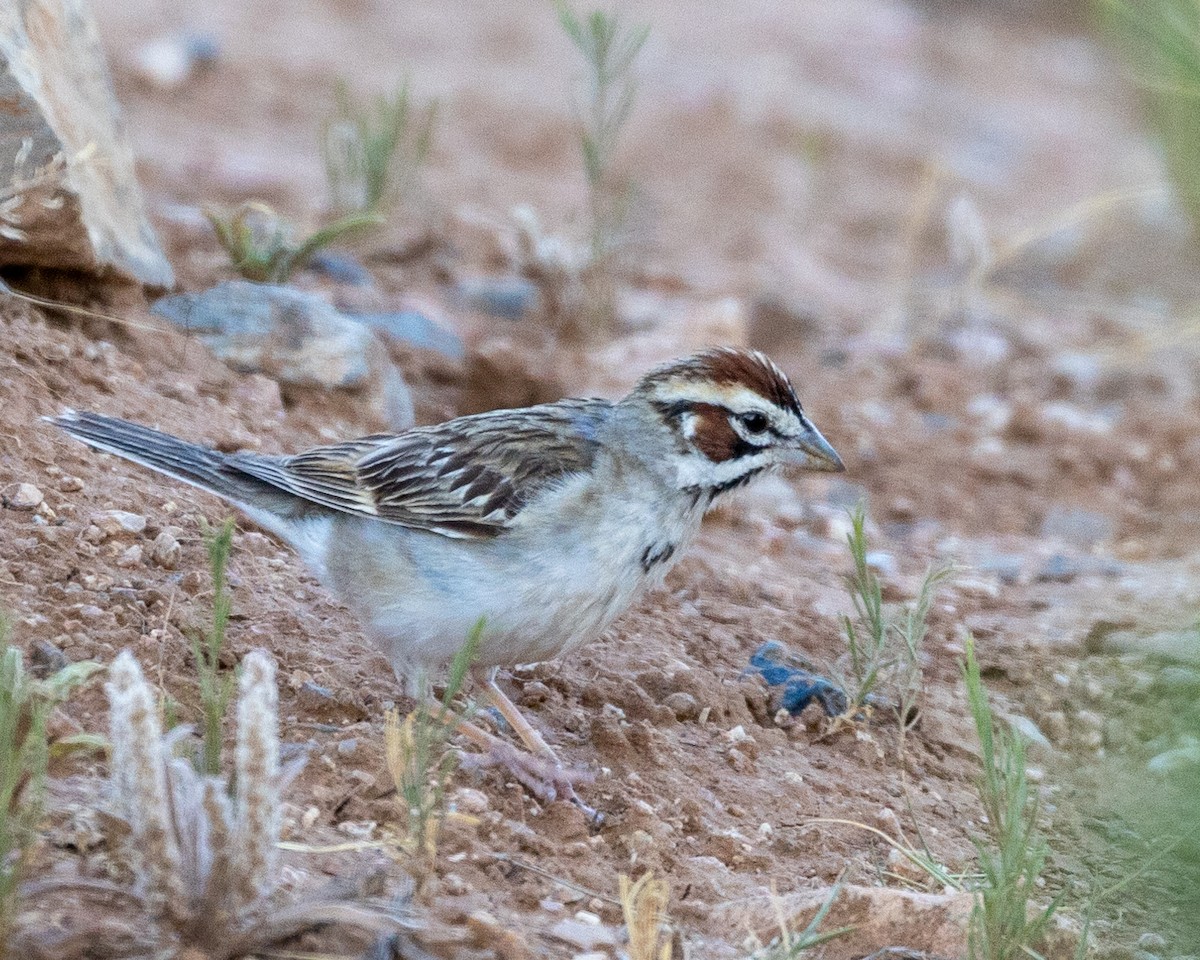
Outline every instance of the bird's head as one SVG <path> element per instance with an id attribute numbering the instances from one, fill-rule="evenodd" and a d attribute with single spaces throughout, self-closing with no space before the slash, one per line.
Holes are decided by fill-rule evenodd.
<path id="1" fill-rule="evenodd" d="M 644 376 L 624 402 L 648 405 L 674 436 L 680 488 L 711 494 L 710 498 L 748 482 L 754 476 L 772 468 L 792 466 L 811 471 L 838 472 L 845 469 L 842 460 L 807 417 L 787 376 L 762 352 L 720 347 L 662 365 Z"/>

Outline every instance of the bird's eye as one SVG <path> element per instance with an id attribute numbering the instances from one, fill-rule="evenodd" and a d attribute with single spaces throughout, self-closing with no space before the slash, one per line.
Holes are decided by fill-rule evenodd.
<path id="1" fill-rule="evenodd" d="M 741 415 L 741 420 L 746 429 L 751 433 L 760 433 L 766 430 L 769 425 L 769 421 L 766 415 L 757 411 L 753 411 L 748 413 Z"/>

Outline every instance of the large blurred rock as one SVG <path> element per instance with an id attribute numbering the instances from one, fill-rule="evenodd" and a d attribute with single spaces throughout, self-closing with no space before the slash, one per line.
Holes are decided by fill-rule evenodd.
<path id="1" fill-rule="evenodd" d="M 94 20 L 84 0 L 6 0 L 0 4 L 0 265 L 36 266 L 109 275 L 155 287 L 170 287 L 174 275 L 147 221 L 133 163 Z"/>
<path id="2" fill-rule="evenodd" d="M 374 399 L 377 415 L 395 429 L 405 429 L 413 425 L 413 408 L 409 390 L 384 347 L 369 327 L 341 313 L 319 295 L 286 287 L 239 280 L 225 282 L 204 291 L 164 297 L 154 304 L 153 312 L 195 335 L 219 358 L 241 373 L 260 373 L 288 386 L 313 388 L 363 390 Z"/>

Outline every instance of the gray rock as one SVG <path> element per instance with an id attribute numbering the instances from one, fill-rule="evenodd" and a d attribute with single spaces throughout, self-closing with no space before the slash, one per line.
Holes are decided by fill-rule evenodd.
<path id="1" fill-rule="evenodd" d="M 1200 690 L 1200 671 L 1186 667 L 1176 666 L 1168 666 L 1161 669 L 1156 678 L 1156 686 L 1169 694 L 1177 694 L 1190 693 Z"/>
<path id="2" fill-rule="evenodd" d="M 1043 582 L 1056 582 L 1063 583 L 1073 581 L 1081 572 L 1081 565 L 1074 559 L 1063 554 L 1054 554 L 1040 567 L 1035 576 L 1036 580 Z"/>
<path id="3" fill-rule="evenodd" d="M 405 344 L 419 349 L 435 351 L 454 361 L 462 361 L 466 355 L 465 345 L 457 335 L 445 329 L 421 312 L 414 310 L 406 310 L 393 313 L 350 313 L 352 318 L 370 327 L 377 332 Z"/>
<path id="4" fill-rule="evenodd" d="M 665 698 L 664 705 L 672 711 L 678 721 L 683 722 L 695 719 L 700 714 L 700 706 L 697 700 L 692 694 L 682 691 L 676 691 Z"/>
<path id="5" fill-rule="evenodd" d="M 1049 750 L 1052 746 L 1050 741 L 1033 720 L 1025 716 L 1017 714 L 1009 714 L 1006 718 L 1011 728 L 1030 746 Z"/>
<path id="6" fill-rule="evenodd" d="M 519 277 L 488 278 L 463 279 L 457 286 L 457 295 L 466 307 L 507 320 L 520 320 L 534 312 L 539 304 L 539 293 L 537 285 L 530 281 Z"/>
<path id="7" fill-rule="evenodd" d="M 977 560 L 976 567 L 980 572 L 994 575 L 1003 582 L 1009 584 L 1015 584 L 1020 580 L 1024 564 L 1024 557 L 1019 554 L 987 554 Z"/>
<path id="8" fill-rule="evenodd" d="M 30 669 L 34 676 L 40 679 L 44 679 L 64 669 L 70 664 L 70 660 L 60 648 L 46 640 L 38 639 L 33 642 L 30 652 Z"/>
<path id="9" fill-rule="evenodd" d="M 873 572 L 882 577 L 889 578 L 897 576 L 899 570 L 897 561 L 891 553 L 881 550 L 868 551 L 865 558 L 867 565 Z"/>
<path id="10" fill-rule="evenodd" d="M 165 297 L 154 303 L 153 312 L 198 336 L 215 355 L 240 372 L 261 373 L 286 385 L 330 389 L 365 389 L 373 393 L 377 414 L 396 429 L 407 429 L 414 421 L 411 394 L 378 338 L 367 325 L 341 313 L 319 295 L 286 287 L 239 280 L 225 282 L 205 291 Z"/>
<path id="11" fill-rule="evenodd" d="M 1053 506 L 1046 513 L 1041 526 L 1041 536 L 1073 546 L 1085 551 L 1102 542 L 1112 540 L 1115 534 L 1115 525 L 1111 519 L 1101 514 L 1081 508 Z"/>
<path id="12" fill-rule="evenodd" d="M 1147 768 L 1150 772 L 1158 774 L 1168 774 L 1178 770 L 1200 766 L 1200 746 L 1189 744 L 1167 750 L 1156 755 L 1147 762 Z"/>
<path id="13" fill-rule="evenodd" d="M 1053 374 L 1070 392 L 1075 398 L 1086 397 L 1092 393 L 1100 382 L 1106 370 L 1098 357 L 1092 354 L 1075 352 L 1067 352 L 1056 355 L 1051 361 L 1051 369 Z"/>
<path id="14" fill-rule="evenodd" d="M 213 35 L 184 33 L 161 36 L 146 43 L 137 50 L 134 57 L 134 65 L 137 75 L 148 84 L 162 91 L 171 92 L 184 86 L 198 70 L 212 67 L 219 61 L 221 53 L 219 43 Z"/>
<path id="15" fill-rule="evenodd" d="M 370 286 L 373 282 L 373 277 L 357 258 L 348 253 L 330 250 L 322 250 L 308 260 L 307 268 L 322 274 L 337 282 L 357 286 Z"/>
<path id="16" fill-rule="evenodd" d="M 1126 654 L 1131 653 L 1158 656 L 1183 664 L 1200 665 L 1200 630 L 1193 629 L 1167 630 L 1148 635 L 1142 635 L 1126 630 L 1114 630 L 1103 633 L 1094 638 L 1088 635 L 1089 652 Z"/>
<path id="17" fill-rule="evenodd" d="M 162 288 L 173 285 L 173 273 L 146 218 L 129 147 L 95 21 L 86 0 L 14 0 L 0 5 L 0 184 L 0 264 L 85 272 Z"/>

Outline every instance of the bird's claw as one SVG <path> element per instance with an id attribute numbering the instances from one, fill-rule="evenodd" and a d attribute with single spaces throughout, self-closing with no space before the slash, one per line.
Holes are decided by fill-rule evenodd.
<path id="1" fill-rule="evenodd" d="M 567 800 L 581 809 L 595 828 L 603 821 L 603 816 L 580 798 L 575 788 L 577 784 L 591 783 L 595 777 L 587 770 L 566 768 L 551 758 L 538 756 L 504 743 L 491 746 L 485 753 L 464 755 L 463 761 L 466 766 L 478 769 L 501 767 L 505 769 L 538 800 L 548 804 L 560 799 Z"/>

